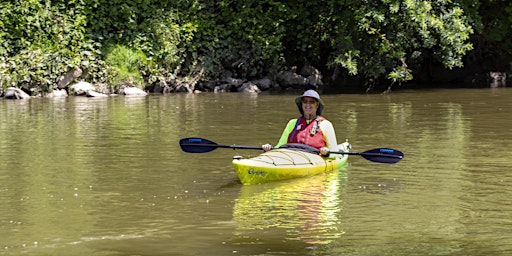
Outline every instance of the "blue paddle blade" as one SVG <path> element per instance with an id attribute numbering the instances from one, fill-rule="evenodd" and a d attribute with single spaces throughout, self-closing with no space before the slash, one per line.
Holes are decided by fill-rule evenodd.
<path id="1" fill-rule="evenodd" d="M 212 141 L 206 139 L 200 138 L 182 138 L 179 143 L 181 148 L 184 152 L 193 153 L 204 153 L 212 151 L 219 147 L 218 144 Z"/>
<path id="2" fill-rule="evenodd" d="M 374 149 L 359 153 L 361 156 L 370 161 L 376 162 L 383 163 L 393 164 L 403 159 L 404 154 L 401 151 L 393 149 L 385 148 L 378 148 Z"/>

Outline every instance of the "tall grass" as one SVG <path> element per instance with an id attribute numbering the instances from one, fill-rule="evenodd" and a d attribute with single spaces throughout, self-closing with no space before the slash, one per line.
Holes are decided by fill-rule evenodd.
<path id="1" fill-rule="evenodd" d="M 148 66 L 149 62 L 148 58 L 142 51 L 130 48 L 123 45 L 113 45 L 108 49 L 105 61 L 109 67 L 109 73 L 107 81 L 111 87 L 116 88 L 123 86 L 135 86 L 141 88 L 144 86 L 144 80 L 143 76 L 144 68 Z"/>

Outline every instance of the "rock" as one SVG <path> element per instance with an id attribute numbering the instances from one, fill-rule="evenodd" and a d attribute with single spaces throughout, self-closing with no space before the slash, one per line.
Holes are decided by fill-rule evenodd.
<path id="1" fill-rule="evenodd" d="M 82 95 L 86 95 L 87 91 L 94 91 L 95 89 L 93 85 L 89 83 L 84 81 L 81 81 L 75 84 L 70 87 L 70 92 L 72 92 L 72 94 L 78 96 Z"/>
<path id="2" fill-rule="evenodd" d="M 313 67 L 313 66 L 307 64 L 303 66 L 300 71 L 299 74 L 304 77 L 308 77 L 312 75 L 321 75 L 320 71 Z"/>
<path id="3" fill-rule="evenodd" d="M 108 97 L 108 95 L 101 93 L 91 90 L 90 90 L 86 92 L 86 96 L 89 97 Z"/>
<path id="4" fill-rule="evenodd" d="M 300 73 L 300 75 L 307 78 L 308 80 L 309 85 L 317 87 L 323 85 L 322 79 L 323 79 L 321 72 L 312 66 L 310 65 L 304 65 L 301 70 Z"/>
<path id="5" fill-rule="evenodd" d="M 58 87 L 60 89 L 62 89 L 66 87 L 73 81 L 77 78 L 81 76 L 83 72 L 79 67 L 75 67 L 74 69 L 65 74 L 63 79 L 60 82 L 59 80 Z"/>
<path id="6" fill-rule="evenodd" d="M 244 82 L 244 80 L 243 79 L 239 79 L 230 77 L 225 77 L 227 78 L 222 79 L 221 82 L 233 85 L 237 87 L 241 86 Z"/>
<path id="7" fill-rule="evenodd" d="M 217 93 L 230 92 L 231 90 L 232 85 L 228 84 L 222 84 L 220 85 L 215 87 L 214 89 L 214 93 Z"/>
<path id="8" fill-rule="evenodd" d="M 308 79 L 302 76 L 290 71 L 283 71 L 279 73 L 278 73 L 276 77 L 277 82 L 283 87 L 288 88 L 286 87 L 290 87 L 298 89 L 305 88 L 307 87 L 309 83 Z"/>
<path id="9" fill-rule="evenodd" d="M 318 75 L 312 75 L 307 78 L 308 80 L 309 85 L 316 86 L 314 87 L 322 86 L 323 84 L 322 80 L 321 79 L 322 77 Z"/>
<path id="10" fill-rule="evenodd" d="M 489 73 L 490 81 L 490 86 L 491 88 L 506 87 L 506 73 L 504 72 L 491 72 Z"/>
<path id="11" fill-rule="evenodd" d="M 272 86 L 272 81 L 268 78 L 261 78 L 263 79 L 254 80 L 250 81 L 254 84 L 257 85 L 259 89 L 263 91 L 266 90 L 270 89 Z"/>
<path id="12" fill-rule="evenodd" d="M 249 82 L 242 84 L 242 86 L 236 90 L 239 92 L 248 93 L 260 93 L 261 91 L 256 84 L 250 83 L 252 82 Z"/>
<path id="13" fill-rule="evenodd" d="M 160 81 L 153 87 L 152 92 L 155 93 L 164 93 L 164 89 L 168 87 L 167 83 L 164 81 Z"/>
<path id="14" fill-rule="evenodd" d="M 94 91 L 103 94 L 108 95 L 112 94 L 112 92 L 111 87 L 104 83 L 96 83 L 94 86 Z"/>
<path id="15" fill-rule="evenodd" d="M 128 96 L 133 96 L 135 95 L 140 96 L 144 96 L 148 93 L 138 88 L 134 87 L 126 87 L 121 89 L 120 88 L 119 94 L 122 94 Z"/>
<path id="16" fill-rule="evenodd" d="M 66 90 L 62 89 L 56 89 L 58 90 L 54 90 L 45 96 L 48 98 L 57 98 L 68 97 L 68 94 Z"/>
<path id="17" fill-rule="evenodd" d="M 31 97 L 27 93 L 20 89 L 13 87 L 8 87 L 5 91 L 5 93 L 4 98 L 9 99 L 28 99 Z"/>

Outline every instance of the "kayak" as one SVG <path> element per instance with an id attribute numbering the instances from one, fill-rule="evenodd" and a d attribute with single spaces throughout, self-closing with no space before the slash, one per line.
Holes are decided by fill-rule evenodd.
<path id="1" fill-rule="evenodd" d="M 309 176 L 341 169 L 347 166 L 348 159 L 348 155 L 358 155 L 372 162 L 391 164 L 397 163 L 403 159 L 404 153 L 398 150 L 387 148 L 377 148 L 361 152 L 350 152 L 351 146 L 347 141 L 337 146 L 341 149 L 336 152 L 331 152 L 329 156 L 320 156 L 318 149 L 302 144 L 286 144 L 274 149 L 261 154 L 255 157 L 246 159 L 241 156 L 237 156 L 233 157 L 232 164 L 242 184 L 247 185 Z M 179 144 L 183 152 L 192 153 L 203 153 L 210 152 L 218 148 L 247 149 L 261 150 L 262 146 L 242 146 L 233 144 L 229 145 L 218 144 L 207 139 L 194 137 L 180 139 Z"/>
<path id="2" fill-rule="evenodd" d="M 297 144 L 286 144 L 278 148 L 263 153 L 255 157 L 249 158 L 244 158 L 240 156 L 233 157 L 232 164 L 241 183 L 245 185 L 256 184 L 274 181 L 304 177 L 337 170 L 344 168 L 348 163 L 348 154 L 339 153 L 342 152 L 348 152 L 351 147 L 348 141 L 338 145 L 341 151 L 325 157 L 319 155 L 318 150 L 308 146 L 303 145 L 297 146 Z"/>

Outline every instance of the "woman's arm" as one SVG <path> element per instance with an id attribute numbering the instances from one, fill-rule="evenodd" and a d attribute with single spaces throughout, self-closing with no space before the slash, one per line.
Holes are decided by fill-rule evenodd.
<path id="1" fill-rule="evenodd" d="M 337 142 L 336 135 L 335 131 L 331 122 L 327 120 L 323 120 L 325 121 L 320 122 L 320 128 L 323 133 L 327 146 L 331 152 L 336 152 L 340 150 Z"/>
<path id="2" fill-rule="evenodd" d="M 282 133 L 282 134 L 278 142 L 275 147 L 276 148 L 277 148 L 287 143 L 289 135 L 293 130 L 297 121 L 297 119 L 293 119 L 289 121 L 286 126 Z"/>

